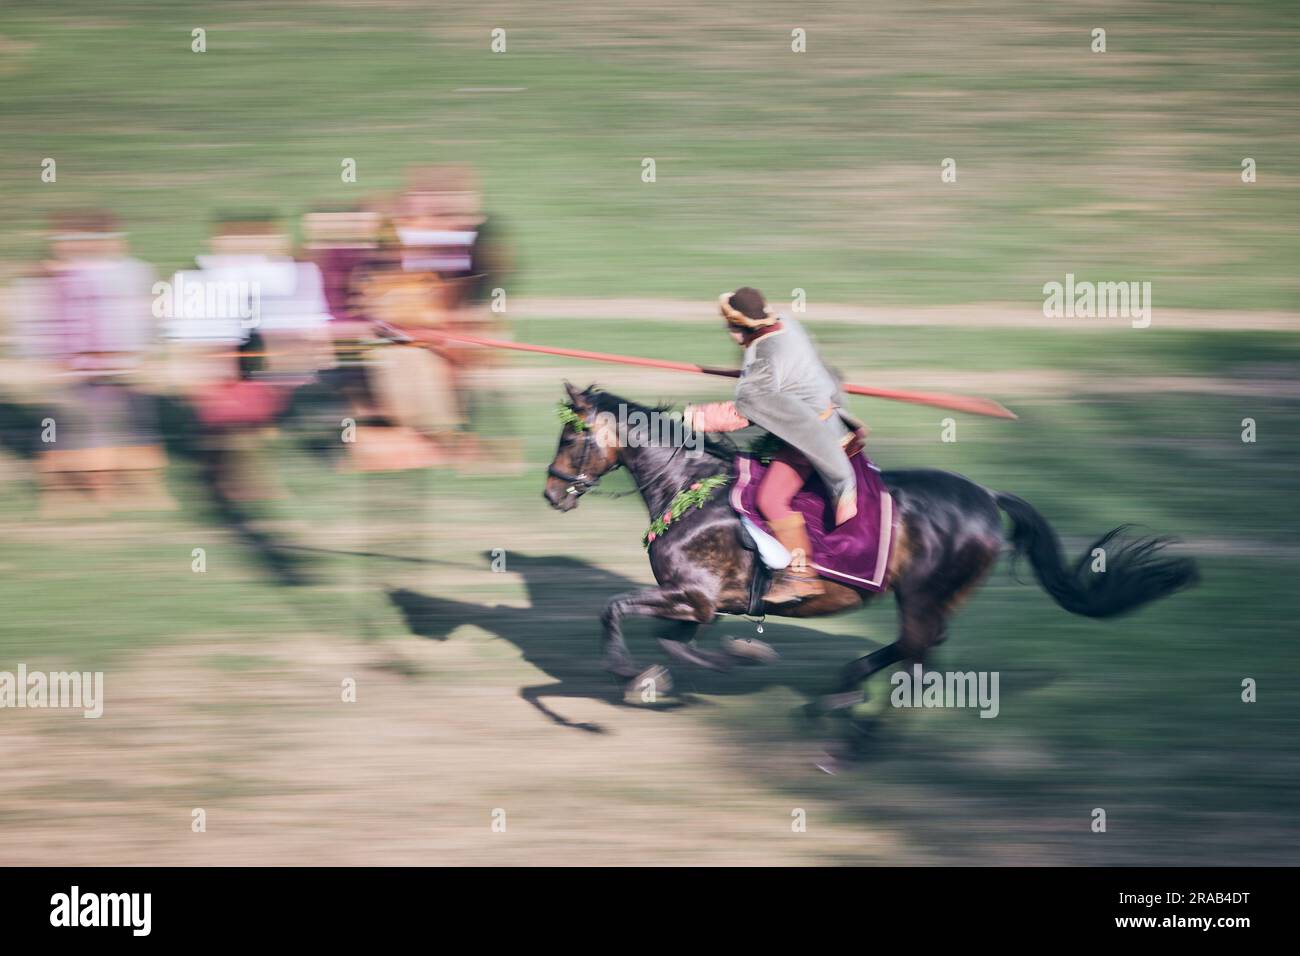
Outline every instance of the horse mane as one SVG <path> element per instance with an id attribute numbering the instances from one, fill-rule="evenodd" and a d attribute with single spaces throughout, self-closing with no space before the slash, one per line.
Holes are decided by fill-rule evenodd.
<path id="1" fill-rule="evenodd" d="M 581 394 L 599 412 L 607 412 L 617 416 L 619 406 L 624 406 L 628 412 L 638 411 L 647 415 L 654 414 L 669 414 L 673 409 L 673 402 L 663 402 L 656 405 L 648 405 L 629 400 L 610 392 L 603 391 L 596 385 L 591 385 Z M 713 433 L 703 433 L 703 449 L 705 453 L 722 461 L 730 462 L 738 452 L 738 448 L 731 440 Z"/>

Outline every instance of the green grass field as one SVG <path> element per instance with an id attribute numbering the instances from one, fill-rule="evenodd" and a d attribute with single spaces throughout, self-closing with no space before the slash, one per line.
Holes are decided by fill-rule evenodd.
<path id="1" fill-rule="evenodd" d="M 841 778 L 811 777 L 806 755 L 819 739 L 794 714 L 848 659 L 892 638 L 895 617 L 890 601 L 855 615 L 797 625 L 769 621 L 764 636 L 784 654 L 781 663 L 720 676 L 674 668 L 678 689 L 697 702 L 681 711 L 644 713 L 668 739 L 699 722 L 726 740 L 727 768 L 776 798 L 815 795 L 829 802 L 839 826 L 885 828 L 913 852 L 959 862 L 1293 862 L 1297 823 L 1290 797 L 1297 707 L 1291 689 L 1300 661 L 1290 630 L 1300 606 L 1291 583 L 1300 568 L 1292 494 L 1300 416 L 1295 402 L 1236 395 L 1099 391 L 1045 398 L 998 394 L 1023 417 L 1016 423 L 960 418 L 957 443 L 943 443 L 935 410 L 859 401 L 873 428 L 872 455 L 883 467 L 942 466 L 1027 497 L 1049 516 L 1073 548 L 1125 520 L 1184 537 L 1203 565 L 1200 588 L 1111 623 L 1070 617 L 1031 583 L 1016 583 L 1005 564 L 963 612 L 933 663 L 941 669 L 999 671 L 1002 697 L 1000 718 L 980 721 L 973 712 L 891 712 L 882 717 L 876 757 Z M 525 475 L 468 479 L 446 471 L 363 477 L 324 469 L 285 436 L 275 459 L 292 497 L 265 506 L 266 527 L 317 577 L 311 587 L 279 587 L 255 553 L 193 507 L 184 517 L 135 517 L 67 526 L 29 521 L 35 492 L 25 481 L 8 483 L 0 562 L 19 589 L 0 631 L 0 667 L 67 660 L 123 668 L 163 645 L 222 648 L 203 657 L 215 680 L 238 676 L 243 658 L 286 634 L 325 634 L 349 643 L 404 649 L 442 638 L 407 684 L 431 702 L 459 687 L 551 687 L 551 709 L 609 718 L 612 687 L 598 671 L 599 611 L 612 594 L 650 581 L 639 539 L 647 520 L 637 499 L 588 498 L 572 515 L 553 514 L 538 495 L 557 429 L 551 410 L 562 378 L 585 373 L 614 389 L 621 371 L 524 358 L 507 416 L 527 442 Z M 1242 358 L 1219 363 L 1220 384 L 1243 391 L 1278 362 L 1294 363 L 1295 340 L 1268 334 L 1112 332 L 1025 342 L 1018 331 L 982 333 L 983 356 L 1015 353 L 1017 373 L 1080 369 L 1082 353 L 1098 385 L 1126 381 L 1138 362 L 1147 374 L 1196 375 L 1231 341 Z M 964 345 L 941 328 L 852 335 L 833 324 L 819 331 L 856 378 L 878 364 L 930 367 Z M 644 399 L 722 394 L 726 385 L 669 375 L 628 395 Z M 632 648 L 646 663 L 662 659 L 649 625 L 631 625 Z M 614 323 L 586 323 L 594 348 L 630 341 Z M 529 330 L 538 341 L 564 342 L 577 323 L 556 322 Z M 668 323 L 640 329 L 645 352 L 681 331 Z M 1112 827 L 1104 839 L 1088 832 L 1089 812 L 1106 806 Z M 179 465 L 172 476 L 178 495 L 196 504 L 201 498 Z M 705 639 L 753 634 L 744 621 L 714 626 Z M 557 746 L 582 732 L 550 725 L 529 710 Z M 1238 699 L 1245 676 L 1259 681 L 1259 704 Z M 1241 443 L 1240 419 L 1256 418 L 1260 441 Z M 189 570 L 194 546 L 208 549 L 208 573 Z M 724 361 L 721 345 L 702 340 L 700 358 Z M 507 574 L 490 571 L 491 550 L 504 549 Z M 652 797 L 635 791 L 598 799 L 635 802 Z M 472 658 L 447 658 L 461 644 Z"/>
<path id="2" fill-rule="evenodd" d="M 797 12 L 775 2 L 716 7 L 674 3 L 655 16 L 634 5 L 600 12 L 561 2 L 501 5 L 384 3 L 358 9 L 341 3 L 64 3 L 11 2 L 1 11 L 0 206 L 7 211 L 0 260 L 35 254 L 47 212 L 77 202 L 109 203 L 125 216 L 146 259 L 181 267 L 201 248 L 214 211 L 263 205 L 294 217 L 316 204 L 363 198 L 398 187 L 409 164 L 468 161 L 483 172 L 489 203 L 513 236 L 520 264 L 512 290 L 539 294 L 710 297 L 744 278 L 763 289 L 805 288 L 817 301 L 932 303 L 1041 300 L 1041 286 L 1071 271 L 1083 279 L 1152 281 L 1159 305 L 1221 309 L 1297 309 L 1300 211 L 1299 10 L 1291 3 L 1113 3 L 1078 10 L 1016 1 L 989 6 L 832 3 Z M 346 156 L 358 162 L 359 183 L 343 185 L 339 165 Z M 1108 29 L 1107 53 L 1090 52 L 1090 31 Z M 44 157 L 58 162 L 58 183 L 39 182 Z M 207 53 L 191 53 L 191 29 L 207 29 Z M 489 51 L 490 30 L 507 29 L 506 53 Z M 789 52 L 794 27 L 807 30 L 807 53 Z M 957 183 L 939 181 L 944 158 L 957 160 Z M 1242 184 L 1241 160 L 1258 163 L 1258 182 Z M 657 163 L 657 182 L 641 182 L 641 162 Z"/>
<path id="3" fill-rule="evenodd" d="M 835 779 L 810 770 L 821 737 L 794 715 L 847 661 L 894 636 L 892 602 L 843 618 L 766 626 L 782 662 L 723 675 L 673 670 L 685 707 L 626 710 L 599 669 L 599 612 L 611 594 L 649 582 L 639 500 L 591 498 L 563 517 L 540 500 L 563 377 L 646 401 L 724 398 L 729 382 L 515 356 L 498 428 L 524 440 L 524 474 L 493 477 L 431 472 L 366 477 L 339 473 L 281 434 L 269 457 L 288 496 L 259 507 L 257 526 L 314 577 L 290 588 L 208 509 L 189 463 L 177 456 L 169 478 L 184 511 L 77 522 L 35 520 L 36 487 L 23 460 L 0 459 L 0 567 L 6 582 L 0 666 L 107 668 L 130 719 L 76 736 L 71 722 L 6 727 L 15 753 L 66 755 L 59 776 L 16 779 L 0 809 L 0 829 L 91 826 L 95 812 L 121 817 L 115 862 L 170 859 L 159 821 L 206 800 L 236 822 L 285 794 L 357 798 L 300 820 L 218 861 L 307 859 L 376 825 L 401 836 L 431 809 L 476 822 L 482 800 L 543 801 L 551 820 L 583 819 L 581 846 L 537 844 L 509 862 L 755 861 L 789 861 L 789 807 L 810 805 L 834 838 L 797 862 L 1296 864 L 1297 592 L 1298 336 L 1287 332 L 870 327 L 816 321 L 816 302 L 869 305 L 1039 302 L 1043 283 L 1064 277 L 1153 281 L 1157 307 L 1298 311 L 1300 12 L 1292 3 L 1113 3 L 1084 10 L 1008 1 L 978 15 L 961 5 L 827 3 L 806 14 L 777 3 L 590 11 L 571 4 L 159 3 L 9 2 L 0 12 L 0 270 L 14 275 L 39 251 L 47 214 L 80 203 L 110 204 L 127 219 L 137 254 L 167 269 L 200 251 L 215 211 L 264 205 L 286 213 L 396 189 L 410 164 L 472 162 L 517 254 L 510 291 L 535 296 L 712 298 L 739 283 L 810 293 L 809 327 L 850 380 L 939 376 L 938 387 L 993 396 L 1021 414 L 1016 423 L 958 417 L 958 441 L 941 442 L 939 410 L 858 400 L 880 466 L 948 468 L 1033 501 L 1076 550 L 1122 521 L 1181 537 L 1203 567 L 1201 587 L 1116 622 L 1072 618 L 1004 565 L 959 615 L 935 667 L 1001 672 L 1000 718 L 959 711 L 883 714 L 872 758 Z M 713 325 L 606 317 L 515 321 L 522 340 L 723 365 L 737 359 Z M 362 681 L 403 704 L 353 728 L 329 706 L 340 672 L 329 656 L 306 681 L 290 640 L 373 657 Z M 376 862 L 498 859 L 432 832 Z M 558 715 L 610 725 L 604 737 L 552 724 L 519 693 L 535 687 Z M 662 659 L 649 626 L 630 625 L 632 650 L 646 663 Z M 691 846 L 659 844 L 650 818 L 685 827 Z M 744 842 L 757 805 L 777 836 Z M 103 792 L 98 808 L 48 809 L 54 801 Z M 173 683 L 175 654 L 196 654 L 198 672 Z M 727 621 L 704 637 L 752 635 L 746 621 Z M 790 29 L 807 28 L 809 52 L 789 53 Z M 1108 29 L 1108 53 L 1088 52 L 1092 27 Z M 340 183 L 341 158 L 357 159 L 360 183 Z M 488 52 L 492 28 L 508 29 L 508 53 Z M 189 53 L 192 28 L 208 30 L 208 53 Z M 1108 833 L 1090 833 L 1092 808 L 1108 809 Z M 57 158 L 58 183 L 38 181 L 45 156 Z M 939 182 L 944 157 L 958 160 L 958 183 Z M 1240 702 L 1242 679 L 1258 681 L 1259 703 Z M 86 770 L 97 746 L 121 765 Z M 1245 156 L 1258 160 L 1259 182 L 1240 182 Z M 642 158 L 656 158 L 657 182 L 640 182 Z M 139 691 L 140 673 L 164 675 L 156 691 Z M 208 571 L 191 572 L 192 549 L 206 549 Z M 1242 442 L 1242 419 L 1256 420 L 1258 441 Z M 611 857 L 633 834 L 650 846 Z"/>

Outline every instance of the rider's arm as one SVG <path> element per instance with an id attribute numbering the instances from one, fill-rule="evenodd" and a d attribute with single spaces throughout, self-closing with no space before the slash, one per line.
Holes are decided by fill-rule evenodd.
<path id="1" fill-rule="evenodd" d="M 749 426 L 749 421 L 738 413 L 733 401 L 724 401 L 697 405 L 687 405 L 683 411 L 683 420 L 693 431 L 714 432 L 725 432 L 734 431 Z"/>

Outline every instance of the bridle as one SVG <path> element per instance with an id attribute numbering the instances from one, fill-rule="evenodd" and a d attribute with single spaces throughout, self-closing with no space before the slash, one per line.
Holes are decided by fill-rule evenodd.
<path id="1" fill-rule="evenodd" d="M 594 431 L 590 422 L 586 422 L 582 432 L 584 439 L 582 456 L 577 466 L 578 474 L 571 475 L 559 470 L 553 462 L 548 468 L 548 475 L 567 483 L 566 494 L 572 496 L 580 496 L 598 485 L 603 475 L 591 477 L 582 470 L 591 454 L 592 447 L 595 442 Z M 615 464 L 603 473 L 607 474 L 622 466 L 616 458 Z"/>
<path id="2" fill-rule="evenodd" d="M 592 422 L 584 420 L 584 427 L 582 431 L 584 438 L 583 454 L 577 465 L 578 473 L 572 475 L 562 471 L 552 463 L 547 470 L 548 475 L 567 483 L 566 494 L 570 496 L 580 496 L 595 488 L 603 477 L 624 466 L 618 458 L 603 474 L 594 477 L 587 475 L 583 469 L 591 453 L 592 446 L 596 443 Z M 686 445 L 677 445 L 662 468 L 653 476 L 644 482 L 633 481 L 635 488 L 631 491 L 611 494 L 610 497 L 617 498 L 640 492 L 668 471 L 677 455 Z"/>

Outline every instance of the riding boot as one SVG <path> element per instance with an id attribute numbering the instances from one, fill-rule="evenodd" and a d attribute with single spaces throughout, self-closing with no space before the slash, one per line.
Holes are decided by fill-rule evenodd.
<path id="1" fill-rule="evenodd" d="M 802 515 L 794 513 L 768 522 L 776 538 L 790 551 L 792 558 L 790 565 L 776 574 L 773 583 L 763 599 L 770 604 L 782 604 L 798 601 L 824 593 L 824 586 L 809 567 L 808 562 L 811 546 Z"/>

